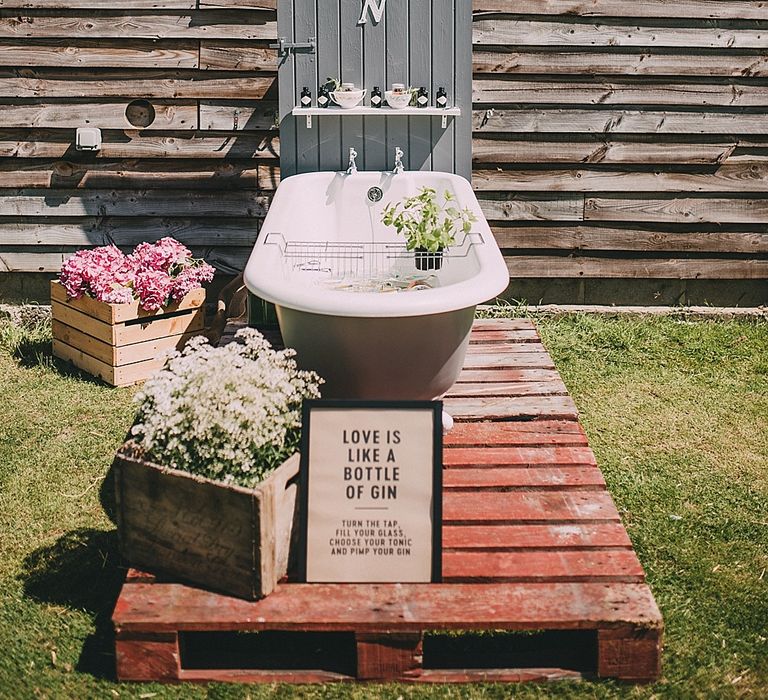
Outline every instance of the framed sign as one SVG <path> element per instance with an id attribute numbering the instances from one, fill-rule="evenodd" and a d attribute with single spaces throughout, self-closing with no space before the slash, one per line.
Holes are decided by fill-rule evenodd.
<path id="1" fill-rule="evenodd" d="M 301 459 L 301 509 L 303 548 L 300 576 L 302 580 L 315 583 L 432 582 L 441 579 L 442 463 L 442 402 L 390 402 L 312 400 L 304 402 Z"/>

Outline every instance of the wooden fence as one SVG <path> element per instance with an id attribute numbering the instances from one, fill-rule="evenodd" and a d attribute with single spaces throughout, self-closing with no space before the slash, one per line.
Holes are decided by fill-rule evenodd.
<path id="1" fill-rule="evenodd" d="M 765 303 L 768 292 L 768 3 L 748 0 L 474 0 L 474 185 L 508 259 L 513 292 L 589 302 L 598 280 L 616 299 L 633 290 L 637 301 L 681 301 L 702 280 L 716 285 L 728 303 Z M 227 273 L 243 266 L 279 178 L 276 109 L 276 53 L 267 46 L 277 35 L 273 0 L 0 0 L 0 271 L 51 273 L 76 248 L 113 242 L 124 246 L 172 234 Z M 97 156 L 74 151 L 74 128 L 89 125 L 103 128 L 104 147 Z"/>

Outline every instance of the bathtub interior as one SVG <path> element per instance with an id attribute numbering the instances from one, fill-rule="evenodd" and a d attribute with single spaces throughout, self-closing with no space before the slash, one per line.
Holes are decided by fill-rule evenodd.
<path id="1" fill-rule="evenodd" d="M 291 178 L 282 184 L 260 237 L 264 265 L 291 287 L 301 286 L 333 291 L 354 292 L 389 291 L 446 287 L 474 277 L 481 269 L 476 249 L 491 234 L 473 230 L 469 235 L 457 234 L 457 242 L 442 255 L 440 269 L 417 270 L 413 251 L 407 251 L 404 237 L 381 221 L 386 206 L 417 194 L 422 186 L 431 186 L 439 193 L 448 191 L 457 199 L 459 206 L 473 209 L 472 202 L 463 202 L 454 175 L 435 173 L 409 173 L 407 177 L 378 172 L 357 174 L 335 173 L 314 183 L 311 178 Z M 371 187 L 381 190 L 380 199 L 369 197 Z"/>

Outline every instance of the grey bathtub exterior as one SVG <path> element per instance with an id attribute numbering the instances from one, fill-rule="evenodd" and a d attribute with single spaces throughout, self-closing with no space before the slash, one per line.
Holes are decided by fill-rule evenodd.
<path id="1" fill-rule="evenodd" d="M 475 306 L 431 315 L 398 317 L 353 317 L 325 315 L 296 310 L 277 305 L 277 314 L 285 345 L 296 350 L 299 367 L 316 371 L 326 382 L 320 387 L 323 398 L 386 400 L 432 400 L 440 397 L 452 387 L 462 369 L 475 313 Z"/>

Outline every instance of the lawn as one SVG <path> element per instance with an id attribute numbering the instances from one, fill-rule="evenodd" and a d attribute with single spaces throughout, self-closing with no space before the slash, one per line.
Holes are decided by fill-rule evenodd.
<path id="1" fill-rule="evenodd" d="M 768 322 L 692 322 L 675 319 L 609 319 L 573 316 L 538 319 L 542 335 L 581 411 L 583 423 L 663 613 L 666 625 L 663 680 L 652 686 L 635 688 L 608 682 L 562 683 L 544 686 L 413 687 L 409 686 L 303 687 L 117 685 L 114 681 L 109 619 L 122 577 L 111 514 L 112 498 L 103 478 L 132 418 L 132 389 L 114 390 L 52 361 L 47 326 L 24 330 L 0 320 L 0 393 L 3 407 L 0 450 L 0 698 L 193 698 L 452 698 L 691 698 L 768 697 Z"/>

